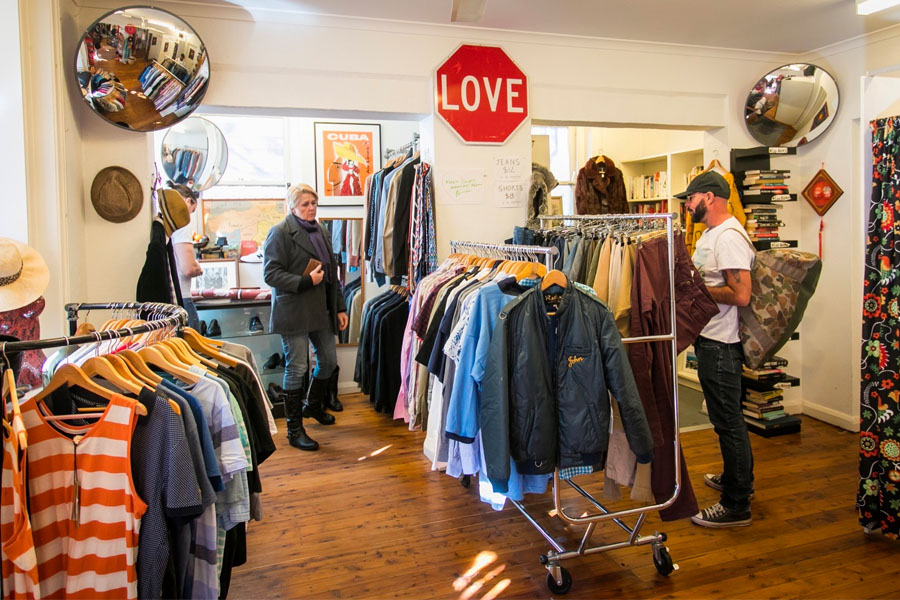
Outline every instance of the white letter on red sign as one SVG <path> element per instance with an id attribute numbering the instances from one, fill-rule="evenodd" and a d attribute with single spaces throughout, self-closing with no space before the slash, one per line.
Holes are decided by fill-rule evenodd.
<path id="1" fill-rule="evenodd" d="M 459 105 L 453 104 L 449 104 L 447 100 L 448 95 L 447 90 L 447 75 L 442 73 L 441 78 L 441 108 L 445 110 L 459 110 Z"/>
<path id="2" fill-rule="evenodd" d="M 463 78 L 462 82 L 461 91 L 462 103 L 465 109 L 469 111 L 476 111 L 480 103 L 480 87 L 476 78 L 470 75 Z M 473 103 L 468 102 L 468 92 L 467 94 L 468 84 L 472 84 L 474 86 L 475 94 L 475 99 Z"/>
<path id="3" fill-rule="evenodd" d="M 522 85 L 522 79 L 507 79 L 507 111 L 511 113 L 524 113 L 524 107 L 513 107 L 513 98 L 518 97 L 520 92 L 514 92 L 512 88 L 514 84 L 517 85 Z"/>
<path id="4" fill-rule="evenodd" d="M 501 85 L 501 78 L 496 79 L 496 84 L 492 91 L 488 77 L 483 77 L 483 81 L 485 86 L 486 92 L 489 102 L 491 112 L 496 112 L 499 96 L 499 92 Z"/>

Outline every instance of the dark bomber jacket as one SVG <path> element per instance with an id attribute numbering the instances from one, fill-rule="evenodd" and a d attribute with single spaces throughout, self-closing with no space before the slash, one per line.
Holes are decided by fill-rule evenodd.
<path id="1" fill-rule="evenodd" d="M 562 294 L 555 317 L 549 316 L 540 286 L 531 289 L 506 305 L 502 311 L 491 341 L 482 388 L 480 419 L 487 473 L 494 490 L 502 493 L 507 491 L 511 457 L 521 473 L 551 473 L 554 469 L 586 465 L 605 465 L 610 425 L 610 392 L 617 399 L 629 447 L 643 464 L 652 458 L 653 441 L 625 350 L 612 315 L 600 300 L 580 290 L 570 281 Z"/>

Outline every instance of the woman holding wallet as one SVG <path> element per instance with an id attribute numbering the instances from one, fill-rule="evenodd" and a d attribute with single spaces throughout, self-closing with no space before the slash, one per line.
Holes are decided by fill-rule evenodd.
<path id="1" fill-rule="evenodd" d="M 337 366 L 336 335 L 347 327 L 348 319 L 343 296 L 340 292 L 330 239 L 316 220 L 318 197 L 314 189 L 306 184 L 294 185 L 288 190 L 286 202 L 289 213 L 284 220 L 271 229 L 264 244 L 263 257 L 264 280 L 272 288 L 270 330 L 281 335 L 285 361 L 283 384 L 289 444 L 302 450 L 318 450 L 318 443 L 307 436 L 302 423 L 302 416 L 315 418 L 321 424 L 332 425 L 335 417 L 325 411 L 325 400 L 330 377 Z M 303 386 L 308 366 L 308 351 L 310 341 L 316 356 L 316 367 L 304 401 Z"/>

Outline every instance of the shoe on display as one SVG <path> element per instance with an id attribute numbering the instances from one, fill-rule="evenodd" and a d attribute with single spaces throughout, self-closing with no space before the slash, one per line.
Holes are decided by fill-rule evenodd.
<path id="1" fill-rule="evenodd" d="M 201 336 L 206 336 L 207 334 L 207 324 L 205 320 L 201 320 L 199 323 L 199 332 Z"/>
<path id="2" fill-rule="evenodd" d="M 209 325 L 208 330 L 208 337 L 221 337 L 222 333 L 220 326 L 217 319 L 212 319 Z"/>
<path id="3" fill-rule="evenodd" d="M 745 512 L 739 512 L 725 507 L 718 502 L 709 507 L 700 511 L 698 514 L 691 517 L 691 521 L 696 524 L 704 527 L 715 528 L 722 528 L 744 526 L 749 526 L 751 523 L 751 514 L 749 510 Z"/>
<path id="4" fill-rule="evenodd" d="M 273 382 L 269 382 L 266 392 L 273 404 L 282 403 L 284 400 L 285 391 L 282 387 L 278 385 Z"/>
<path id="5" fill-rule="evenodd" d="M 249 325 L 249 332 L 252 334 L 260 334 L 265 332 L 264 328 L 261 320 L 258 315 L 254 315 L 250 320 Z"/>
<path id="6" fill-rule="evenodd" d="M 722 474 L 711 474 L 707 473 L 704 477 L 704 483 L 709 487 L 715 490 L 720 491 L 724 491 L 724 487 L 722 483 Z M 748 499 L 753 500 L 755 493 L 752 489 Z"/>
<path id="7" fill-rule="evenodd" d="M 264 369 L 276 369 L 280 366 L 283 366 L 283 361 L 280 354 L 276 352 L 267 359 L 263 365 Z"/>

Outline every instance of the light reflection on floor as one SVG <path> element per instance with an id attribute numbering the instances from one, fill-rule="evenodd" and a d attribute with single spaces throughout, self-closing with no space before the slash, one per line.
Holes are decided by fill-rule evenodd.
<path id="1" fill-rule="evenodd" d="M 376 456 L 384 452 L 393 445 L 389 444 L 370 453 L 369 455 L 358 458 L 358 461 L 362 461 L 368 458 Z"/>
<path id="2" fill-rule="evenodd" d="M 471 567 L 453 582 L 453 590 L 460 592 L 459 600 L 473 600 L 483 588 L 505 570 L 506 564 L 498 565 L 476 580 L 481 571 L 497 561 L 498 555 L 492 551 L 482 551 L 476 557 Z M 482 596 L 480 600 L 493 600 L 512 583 L 508 577 L 498 582 Z"/>

